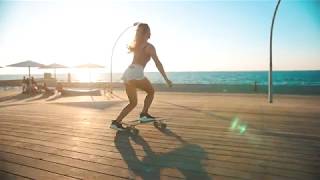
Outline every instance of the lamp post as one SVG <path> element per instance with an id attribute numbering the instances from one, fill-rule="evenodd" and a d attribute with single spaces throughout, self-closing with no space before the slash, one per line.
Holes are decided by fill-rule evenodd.
<path id="1" fill-rule="evenodd" d="M 273 29 L 274 23 L 276 15 L 279 5 L 281 1 L 282 0 L 278 0 L 273 16 L 271 27 L 270 38 L 270 58 L 269 71 L 268 88 L 268 99 L 269 103 L 272 103 L 273 100 L 272 95 L 272 45 Z"/>
<path id="2" fill-rule="evenodd" d="M 126 31 L 135 26 L 139 24 L 137 21 L 136 23 L 133 23 L 135 24 L 129 26 L 122 31 L 117 38 L 113 45 L 111 54 L 110 63 L 110 92 L 112 95 L 112 81 L 113 83 L 112 78 L 112 64 L 113 56 L 116 45 L 121 37 Z"/>

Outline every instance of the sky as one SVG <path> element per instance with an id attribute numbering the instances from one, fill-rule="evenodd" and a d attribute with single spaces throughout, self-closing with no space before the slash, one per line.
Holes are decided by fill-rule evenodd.
<path id="1" fill-rule="evenodd" d="M 149 41 L 155 46 L 159 57 L 166 71 L 238 71 L 269 70 L 269 41 L 271 21 L 276 4 L 275 0 L 257 0 L 196 1 L 96 1 L 50 0 L 44 1 L 36 0 L 30 1 L 22 0 L 18 1 L 0 0 L 0 67 L 27 60 L 31 60 L 45 64 L 58 63 L 73 67 L 80 64 L 93 63 L 105 66 L 104 71 L 109 71 L 112 48 L 118 36 L 135 22 L 141 22 L 148 23 L 151 29 L 151 37 Z M 312 0 L 282 0 L 274 26 L 273 61 L 273 70 L 320 70 L 320 1 Z M 125 32 L 116 45 L 112 62 L 114 72 L 122 72 L 132 62 L 132 54 L 128 54 L 126 46 L 132 40 L 135 28 L 131 27 Z M 15 73 L 17 68 L 1 68 L 0 73 Z M 146 66 L 146 71 L 158 71 L 152 62 Z"/>

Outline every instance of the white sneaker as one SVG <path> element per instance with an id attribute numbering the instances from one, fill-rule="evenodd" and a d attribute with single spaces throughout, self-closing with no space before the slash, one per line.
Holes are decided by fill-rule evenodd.
<path id="1" fill-rule="evenodd" d="M 145 116 L 143 116 L 139 118 L 140 123 L 144 123 L 156 120 L 153 118 L 149 118 Z"/>
<path id="2" fill-rule="evenodd" d="M 121 131 L 125 131 L 125 129 L 122 125 L 121 123 L 114 121 L 113 120 L 110 126 L 110 128 L 116 130 Z"/>

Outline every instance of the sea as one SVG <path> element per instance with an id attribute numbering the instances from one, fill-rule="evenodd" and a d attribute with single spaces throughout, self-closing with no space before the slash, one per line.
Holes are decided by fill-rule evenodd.
<path id="1" fill-rule="evenodd" d="M 215 72 L 168 72 L 167 74 L 170 80 L 175 84 L 214 84 L 237 85 L 250 85 L 255 83 L 258 85 L 268 85 L 268 71 L 231 71 L 219 72 L 213 71 Z M 284 85 L 307 86 L 320 86 L 320 70 L 313 71 L 273 71 L 273 85 Z M 110 74 L 106 73 L 99 73 L 95 74 L 93 73 L 87 74 L 81 74 L 81 76 L 75 74 L 71 74 L 71 78 L 73 82 L 110 82 Z M 153 83 L 164 83 L 164 80 L 159 72 L 145 72 L 145 76 Z M 21 79 L 25 74 L 0 74 L 0 80 L 16 80 Z M 57 74 L 56 76 L 58 81 L 67 81 L 69 75 L 65 74 Z M 113 82 L 121 82 L 121 73 L 115 73 L 111 76 L 113 77 Z M 31 74 L 36 78 L 43 78 L 44 74 Z"/>

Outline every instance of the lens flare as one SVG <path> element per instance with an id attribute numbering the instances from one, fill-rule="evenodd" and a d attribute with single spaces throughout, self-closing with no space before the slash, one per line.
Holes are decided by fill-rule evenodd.
<path id="1" fill-rule="evenodd" d="M 240 134 L 244 134 L 246 132 L 247 126 L 244 124 L 239 126 L 239 130 Z"/>
<path id="2" fill-rule="evenodd" d="M 238 124 L 239 120 L 236 116 L 231 122 L 230 130 L 231 129 L 232 130 L 236 129 L 236 128 Z"/>
<path id="3" fill-rule="evenodd" d="M 241 122 L 239 118 L 238 117 L 234 117 L 231 122 L 230 128 L 229 128 L 231 131 L 238 132 L 241 134 L 244 134 L 245 133 L 247 129 L 247 125 L 245 123 Z"/>

